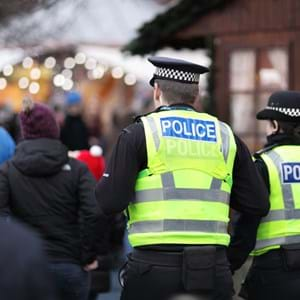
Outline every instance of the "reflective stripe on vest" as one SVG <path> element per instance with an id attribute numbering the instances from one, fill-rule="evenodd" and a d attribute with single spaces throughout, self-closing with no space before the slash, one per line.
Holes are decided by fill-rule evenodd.
<path id="1" fill-rule="evenodd" d="M 259 255 L 264 253 L 273 248 L 278 248 L 282 245 L 291 244 L 300 242 L 300 209 L 295 208 L 295 201 L 292 188 L 293 183 L 286 183 L 282 182 L 282 165 L 290 161 L 289 155 L 289 151 L 299 151 L 296 146 L 292 149 L 291 146 L 280 146 L 266 153 L 261 156 L 266 164 L 269 173 L 271 193 L 270 195 L 271 209 L 267 216 L 262 219 L 258 231 L 257 241 L 255 248 L 254 255 Z M 273 208 L 275 201 L 280 202 L 277 200 L 281 200 L 281 207 Z M 280 192 L 274 192 L 275 187 Z M 282 236 L 276 236 L 276 234 L 280 234 Z M 278 174 L 273 174 L 272 172 L 276 172 Z"/>
<path id="2" fill-rule="evenodd" d="M 232 172 L 236 148 L 234 137 L 229 127 L 210 116 L 193 112 L 177 112 L 155 113 L 142 118 L 145 130 L 148 160 L 148 169 L 140 172 L 137 181 L 135 198 L 128 207 L 129 217 L 128 227 L 130 243 L 134 246 L 166 243 L 179 244 L 217 244 L 228 245 L 230 237 L 227 232 L 230 193 L 232 182 Z M 170 137 L 162 136 L 161 118 L 178 118 L 184 121 L 191 122 L 198 119 L 202 122 L 214 123 L 215 128 L 220 128 L 214 132 L 218 137 L 217 142 L 212 143 L 200 141 L 183 140 L 174 136 Z M 190 152 L 187 163 L 184 163 L 185 158 L 178 147 L 192 147 L 184 149 L 188 151 L 193 147 L 202 147 L 199 152 L 204 154 L 201 161 L 197 152 Z M 175 148 L 176 152 L 170 152 L 168 141 L 172 142 L 171 146 Z M 211 161 L 216 177 L 210 175 Z M 185 126 L 187 136 L 191 133 Z M 207 167 L 203 166 L 199 161 L 206 163 Z M 217 160 L 210 161 L 215 157 L 221 157 Z"/>

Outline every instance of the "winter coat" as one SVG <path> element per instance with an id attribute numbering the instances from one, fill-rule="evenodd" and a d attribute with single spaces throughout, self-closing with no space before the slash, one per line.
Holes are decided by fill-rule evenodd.
<path id="1" fill-rule="evenodd" d="M 4 162 L 12 157 L 14 153 L 15 149 L 15 143 L 9 133 L 2 127 L 0 127 L 0 165 Z"/>
<path id="2" fill-rule="evenodd" d="M 97 257 L 94 243 L 95 237 L 95 227 L 98 215 L 98 209 L 94 195 L 95 180 L 84 164 L 68 157 L 66 148 L 60 141 L 51 139 L 24 140 L 17 146 L 16 153 L 12 161 L 5 164 L 0 171 L 0 215 L 11 214 L 20 221 L 29 225 L 40 234 L 44 242 L 44 246 L 50 260 L 86 264 L 91 262 Z"/>
<path id="3" fill-rule="evenodd" d="M 38 239 L 32 232 L 12 222 L 6 223 L 1 218 L 0 223 L 0 296 L 1 300 L 53 300 L 57 299 L 54 293 L 54 288 L 47 267 L 46 259 L 42 250 L 41 242 Z"/>
<path id="4" fill-rule="evenodd" d="M 61 139 L 64 144 L 69 148 L 67 149 L 74 151 L 74 150 L 78 150 L 89 149 L 88 137 L 88 130 L 80 115 L 79 116 L 75 116 L 67 115 L 67 116 L 61 129 Z"/>

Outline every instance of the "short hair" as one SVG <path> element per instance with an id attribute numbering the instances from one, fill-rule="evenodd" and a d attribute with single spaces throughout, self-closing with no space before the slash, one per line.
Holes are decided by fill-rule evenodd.
<path id="1" fill-rule="evenodd" d="M 198 83 L 194 83 L 192 84 L 188 83 L 184 83 L 167 80 L 163 80 L 157 79 L 155 81 L 158 85 L 163 94 L 163 98 L 168 104 L 181 103 L 193 103 L 199 94 L 199 87 Z"/>

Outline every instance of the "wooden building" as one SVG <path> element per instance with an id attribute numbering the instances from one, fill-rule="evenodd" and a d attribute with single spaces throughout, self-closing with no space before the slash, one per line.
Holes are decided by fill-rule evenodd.
<path id="1" fill-rule="evenodd" d="M 139 31 L 139 36 L 124 48 L 134 54 L 147 54 L 167 46 L 178 48 L 186 47 L 193 48 L 206 48 L 210 50 L 213 60 L 211 84 L 213 96 L 215 100 L 215 112 L 219 118 L 231 124 L 235 131 L 248 145 L 253 150 L 259 148 L 263 142 L 264 128 L 264 123 L 255 121 L 256 112 L 265 106 L 269 95 L 274 91 L 284 89 L 300 89 L 300 0 L 203 0 L 199 1 L 189 0 L 183 0 L 163 14 L 143 26 Z"/>

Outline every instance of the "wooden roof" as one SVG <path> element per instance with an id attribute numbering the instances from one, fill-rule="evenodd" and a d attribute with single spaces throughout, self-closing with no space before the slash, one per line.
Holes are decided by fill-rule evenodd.
<path id="1" fill-rule="evenodd" d="M 157 16 L 151 21 L 144 24 L 138 31 L 138 37 L 133 40 L 123 48 L 124 51 L 128 51 L 132 54 L 141 54 L 143 55 L 157 50 L 163 47 L 168 46 L 175 48 L 187 47 L 192 48 L 196 46 L 198 48 L 205 47 L 206 45 L 205 37 L 198 38 L 191 40 L 180 40 L 175 35 L 177 32 L 185 28 L 203 16 L 217 9 L 221 9 L 229 3 L 236 0 L 203 0 L 199 1 L 191 0 L 183 0 L 164 13 Z"/>

